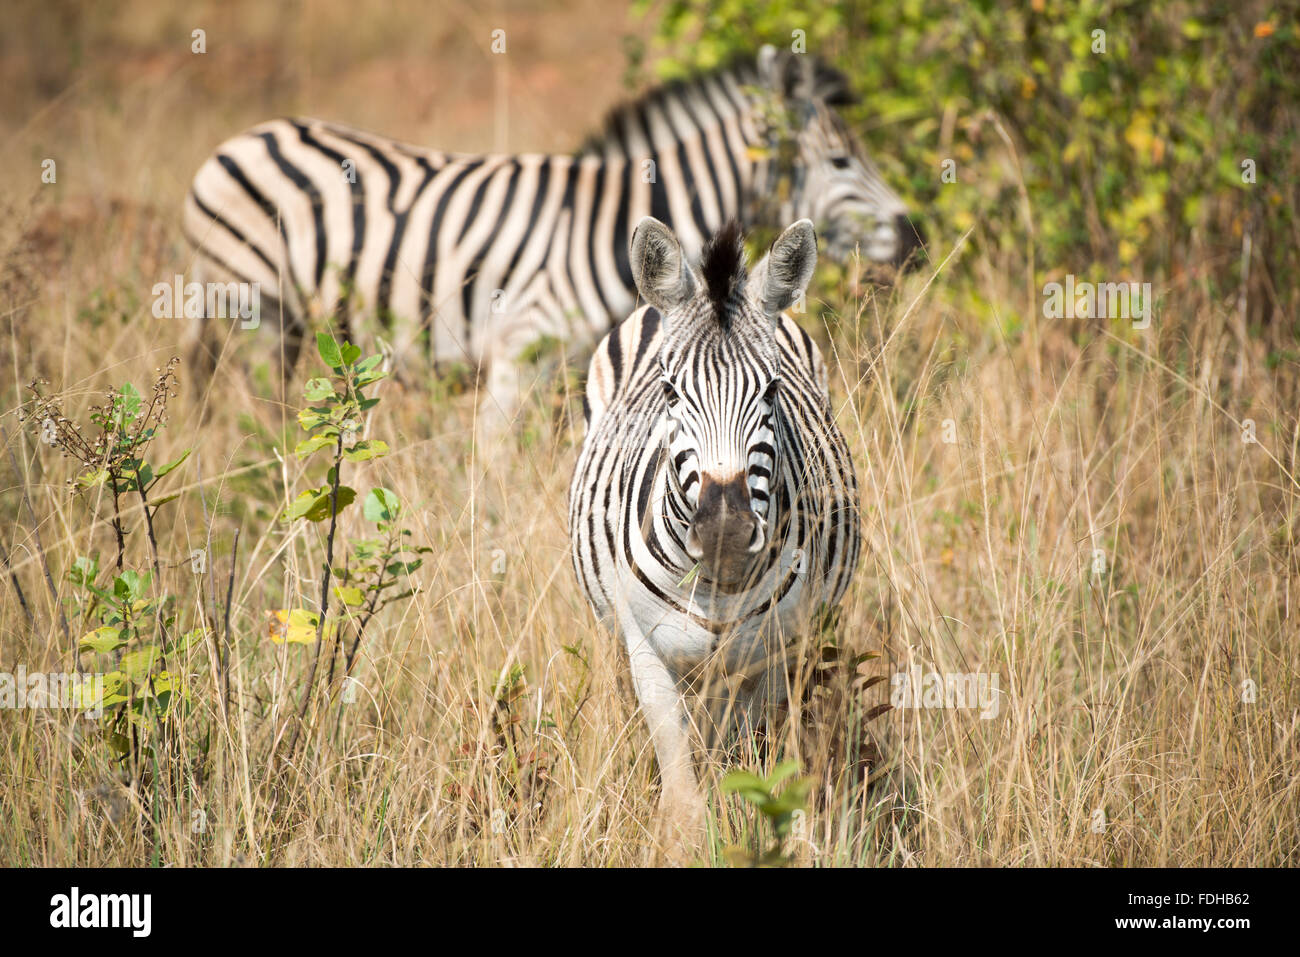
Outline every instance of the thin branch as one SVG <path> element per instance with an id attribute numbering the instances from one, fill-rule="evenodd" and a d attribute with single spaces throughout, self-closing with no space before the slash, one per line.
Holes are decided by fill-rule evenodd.
<path id="1" fill-rule="evenodd" d="M 0 560 L 8 572 L 21 607 L 30 624 L 34 628 L 36 623 L 16 573 L 10 563 L 7 550 L 0 543 Z"/>
<path id="2" fill-rule="evenodd" d="M 230 616 L 240 529 L 236 527 L 232 549 L 231 562 L 224 613 L 223 639 L 220 651 L 220 666 L 222 674 L 223 692 L 226 713 L 229 714 L 230 690 L 229 649 L 230 645 Z"/>
<path id="3" fill-rule="evenodd" d="M 332 472 L 330 510 L 330 523 L 327 535 L 326 555 L 323 567 L 319 617 L 316 636 L 316 647 L 294 728 L 291 734 L 283 761 L 292 760 L 304 721 L 314 690 L 315 680 L 319 665 L 328 609 L 328 599 L 335 532 L 338 524 L 338 492 L 341 482 L 341 467 L 343 460 L 343 431 L 340 429 L 337 439 L 334 466 Z"/>
<path id="4" fill-rule="evenodd" d="M 17 460 L 9 443 L 6 430 L 0 427 L 0 441 L 3 441 L 21 488 L 23 500 L 30 520 L 32 533 L 46 581 L 54 606 L 57 610 L 65 640 L 71 644 L 69 626 L 49 566 L 47 557 L 40 538 L 38 521 L 29 497 L 25 473 L 19 468 Z M 73 660 L 76 664 L 77 670 L 81 670 L 76 645 L 72 646 Z"/>

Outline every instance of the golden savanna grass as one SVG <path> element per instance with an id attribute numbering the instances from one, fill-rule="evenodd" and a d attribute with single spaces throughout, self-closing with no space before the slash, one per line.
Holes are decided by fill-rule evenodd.
<path id="1" fill-rule="evenodd" d="M 1032 276 L 975 234 L 948 235 L 935 223 L 931 263 L 889 290 L 855 285 L 852 269 L 815 279 L 805 323 L 827 351 L 837 418 L 850 443 L 862 488 L 864 557 L 836 624 L 801 644 L 800 683 L 831 674 L 776 742 L 816 783 L 802 839 L 788 844 L 795 863 L 833 865 L 1293 865 L 1300 854 L 1300 644 L 1294 607 L 1300 582 L 1297 384 L 1237 322 L 1237 301 L 1192 278 L 1169 283 L 1152 326 L 1044 319 Z M 661 861 L 655 759 L 612 640 L 597 628 L 569 567 L 565 496 L 580 437 L 579 363 L 540 378 L 512 447 L 485 476 L 471 444 L 475 395 L 430 382 L 385 380 L 364 431 L 393 447 L 386 459 L 348 467 L 345 482 L 392 488 L 406 504 L 415 541 L 432 546 L 411 599 L 393 604 L 365 634 L 353 702 L 319 689 L 288 764 L 276 764 L 304 693 L 313 648 L 269 641 L 266 613 L 317 602 L 324 528 L 276 520 L 288 499 L 321 481 L 322 466 L 293 458 L 298 425 L 276 405 L 265 340 L 235 332 L 210 388 L 186 371 L 152 456 L 159 463 L 196 449 L 166 487 L 184 494 L 158 514 L 163 582 L 187 620 L 231 595 L 229 711 L 207 641 L 190 651 L 188 711 L 173 720 L 181 749 L 159 767 L 118 767 L 91 722 L 58 710 L 0 711 L 0 862 L 12 865 L 637 865 Z M 618 37 L 645 28 L 592 0 L 484 11 L 455 3 L 439 24 L 409 3 L 355 23 L 351 3 L 310 3 L 280 20 L 257 3 L 216 3 L 179 14 L 136 2 L 83 14 L 77 5 L 20 4 L 9 17 L 0 71 L 8 90 L 0 146 L 9 184 L 1 233 L 0 537 L 7 563 L 0 606 L 0 671 L 71 671 L 78 621 L 63 632 L 68 569 L 77 555 L 115 552 L 103 500 L 68 494 L 75 467 L 17 418 L 31 379 L 45 378 L 75 419 L 127 379 L 143 389 L 182 346 L 182 324 L 152 317 L 150 288 L 189 267 L 178 225 L 180 201 L 196 165 L 223 138 L 267 116 L 300 111 L 456 149 L 562 149 L 575 144 L 611 102 L 624 59 Z M 889 675 L 915 666 L 931 672 L 997 674 L 999 710 L 898 709 L 866 721 L 864 714 L 889 700 Z M 726 764 L 708 765 L 714 827 L 697 860 L 720 864 L 725 847 L 759 840 L 754 813 L 718 789 Z M 150 564 L 139 511 L 127 512 L 129 564 Z M 485 52 L 498 15 L 512 36 L 508 73 Z M 877 653 L 848 675 L 823 661 L 832 642 L 846 661 Z M 998 320 L 974 317 L 958 266 Z M 189 554 L 208 547 L 212 578 L 193 575 Z M 342 516 L 341 541 L 363 534 L 356 508 Z M 208 54 L 189 53 L 193 28 L 207 29 Z M 57 159 L 58 184 L 40 184 L 45 157 Z"/>

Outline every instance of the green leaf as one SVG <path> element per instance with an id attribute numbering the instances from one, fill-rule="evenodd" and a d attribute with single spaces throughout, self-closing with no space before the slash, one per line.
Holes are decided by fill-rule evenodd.
<path id="1" fill-rule="evenodd" d="M 295 448 L 295 454 L 299 459 L 304 458 L 323 448 L 336 444 L 336 438 L 329 435 L 317 435 L 299 442 Z"/>
<path id="2" fill-rule="evenodd" d="M 724 792 L 738 794 L 743 798 L 751 803 L 758 804 L 770 799 L 770 791 L 765 781 L 754 773 L 737 769 L 728 773 L 721 782 L 721 786 Z"/>
<path id="3" fill-rule="evenodd" d="M 305 517 L 321 507 L 322 501 L 328 508 L 328 498 L 322 496 L 320 489 L 310 489 L 299 494 L 285 511 L 285 519 L 290 521 Z"/>
<path id="4" fill-rule="evenodd" d="M 179 677 L 168 671 L 163 671 L 152 677 L 148 684 L 153 693 L 161 699 L 162 695 L 183 689 Z"/>
<path id="5" fill-rule="evenodd" d="M 345 343 L 342 347 L 341 353 L 344 366 L 350 366 L 361 356 L 361 349 L 352 343 Z"/>
<path id="6" fill-rule="evenodd" d="M 160 479 L 176 468 L 186 460 L 190 454 L 192 450 L 187 450 L 177 459 L 164 465 L 157 470 L 154 475 L 155 479 Z"/>
<path id="7" fill-rule="evenodd" d="M 116 405 L 120 416 L 119 421 L 123 424 L 132 421 L 139 415 L 142 403 L 140 394 L 131 383 L 126 383 L 120 391 Z"/>
<path id="8" fill-rule="evenodd" d="M 305 609 L 281 609 L 269 613 L 268 637 L 276 644 L 289 643 L 311 644 L 316 641 L 320 618 L 318 614 Z M 335 630 L 333 623 L 327 622 L 322 637 L 329 639 Z"/>
<path id="9" fill-rule="evenodd" d="M 333 369 L 341 369 L 345 364 L 338 344 L 331 334 L 323 332 L 317 332 L 317 337 L 318 352 L 322 361 L 329 367 Z"/>
<path id="10" fill-rule="evenodd" d="M 345 605 L 352 607 L 361 606 L 364 601 L 364 595 L 360 588 L 349 586 L 336 586 L 334 590 L 335 593 Z"/>
<path id="11" fill-rule="evenodd" d="M 123 646 L 127 643 L 122 629 L 111 627 L 106 625 L 92 630 L 81 637 L 78 644 L 79 651 L 94 651 L 98 653 L 105 653 L 113 651 Z"/>
<path id="12" fill-rule="evenodd" d="M 303 492 L 290 505 L 286 512 L 286 520 L 292 521 L 302 517 L 313 522 L 326 521 L 331 515 L 331 487 L 327 485 Z M 355 498 L 355 490 L 345 486 L 339 486 L 337 497 L 336 514 L 352 503 Z"/>
<path id="13" fill-rule="evenodd" d="M 383 357 L 377 354 L 366 358 L 356 365 L 356 374 L 353 379 L 354 386 L 360 388 L 386 377 L 388 373 L 378 367 Z"/>
<path id="14" fill-rule="evenodd" d="M 783 762 L 776 767 L 768 778 L 767 785 L 770 790 L 774 790 L 779 783 L 794 774 L 798 771 L 798 763 L 792 760 Z"/>
<path id="15" fill-rule="evenodd" d="M 83 676 L 83 680 L 74 685 L 73 702 L 75 708 L 88 710 L 108 707 L 126 700 L 125 696 L 118 693 L 124 677 L 119 672 L 114 672 L 96 681 L 93 676 Z"/>
<path id="16" fill-rule="evenodd" d="M 343 453 L 346 460 L 353 462 L 359 462 L 381 457 L 387 454 L 389 450 L 388 444 L 380 440 L 365 440 L 358 443 Z"/>
<path id="17" fill-rule="evenodd" d="M 320 401 L 335 398 L 336 394 L 331 382 L 324 378 L 311 378 L 304 386 L 304 396 L 309 401 Z"/>
<path id="18" fill-rule="evenodd" d="M 143 681 L 149 674 L 156 663 L 162 660 L 161 652 L 155 647 L 150 645 L 135 651 L 124 654 L 118 666 L 131 682 L 138 684 Z"/>
<path id="19" fill-rule="evenodd" d="M 93 584 L 99 570 L 98 555 L 93 556 L 80 556 L 74 561 L 73 566 L 69 573 L 69 579 L 76 584 L 88 586 Z"/>
<path id="20" fill-rule="evenodd" d="M 397 496 L 388 489 L 379 487 L 371 490 L 367 496 L 363 508 L 364 517 L 370 522 L 394 521 L 401 512 L 401 503 Z"/>
<path id="21" fill-rule="evenodd" d="M 109 478 L 109 471 L 106 469 L 101 469 L 84 474 L 78 477 L 77 484 L 85 489 L 91 487 L 101 484 Z"/>
<path id="22" fill-rule="evenodd" d="M 143 576 L 133 570 L 128 569 L 120 575 L 115 577 L 113 583 L 114 595 L 118 598 L 133 603 L 140 599 L 148 585 L 150 577 L 147 573 Z"/>

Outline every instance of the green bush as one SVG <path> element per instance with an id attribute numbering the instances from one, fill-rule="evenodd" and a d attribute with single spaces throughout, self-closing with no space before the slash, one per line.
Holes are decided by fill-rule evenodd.
<path id="1" fill-rule="evenodd" d="M 1030 268 L 1038 285 L 1067 272 L 1116 276 L 1157 283 L 1206 282 L 1211 296 L 1236 296 L 1247 235 L 1252 253 L 1249 298 L 1252 322 L 1297 321 L 1297 175 L 1300 171 L 1300 34 L 1295 9 L 1262 3 L 1081 2 L 943 3 L 932 0 L 672 0 L 663 6 L 639 0 L 640 13 L 659 16 L 653 53 L 664 54 L 657 67 L 666 77 L 709 66 L 764 42 L 791 45 L 800 29 L 808 50 L 847 71 L 863 100 L 847 114 L 887 177 L 922 217 L 941 257 L 964 232 L 998 264 Z M 1242 163 L 1254 160 L 1255 183 L 1246 182 Z M 949 159 L 957 182 L 945 183 L 940 174 Z"/>

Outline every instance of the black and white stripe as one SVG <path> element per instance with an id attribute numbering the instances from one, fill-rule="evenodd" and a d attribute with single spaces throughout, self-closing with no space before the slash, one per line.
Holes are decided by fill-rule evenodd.
<path id="1" fill-rule="evenodd" d="M 903 204 L 889 188 L 834 109 L 848 99 L 847 79 L 814 59 L 764 48 L 759 55 L 685 82 L 663 86 L 613 112 L 602 131 L 573 155 L 466 155 L 423 149 L 315 119 L 278 119 L 253 128 L 222 144 L 197 172 L 185 206 L 185 231 L 196 249 L 196 279 L 259 283 L 265 317 L 278 318 L 287 332 L 285 349 L 292 363 L 306 319 L 315 316 L 346 326 L 359 313 L 380 317 L 400 364 L 425 349 L 429 361 L 491 368 L 487 390 L 507 416 L 517 403 L 517 357 L 548 336 L 583 353 L 636 303 L 627 246 L 631 225 L 650 214 L 671 225 L 693 259 L 707 236 L 728 221 L 776 226 L 804 216 L 819 224 L 832 257 L 844 258 L 856 245 L 868 259 L 900 263 L 917 244 Z"/>
<path id="2" fill-rule="evenodd" d="M 698 273 L 668 227 L 651 219 L 639 225 L 631 246 L 640 291 L 649 303 L 606 336 L 591 361 L 586 391 L 588 428 L 571 486 L 569 516 L 574 570 L 597 615 L 627 642 L 636 690 L 651 727 L 668 791 L 694 801 L 681 691 L 706 666 L 749 677 L 742 714 L 784 697 L 784 642 L 807 628 L 818 609 L 839 602 L 856 568 L 860 546 L 856 478 L 846 444 L 833 420 L 822 359 L 812 339 L 783 311 L 805 289 L 817 256 L 812 224 L 804 219 L 784 232 L 751 277 L 746 275 L 738 228 L 726 228 L 708 247 Z"/>

